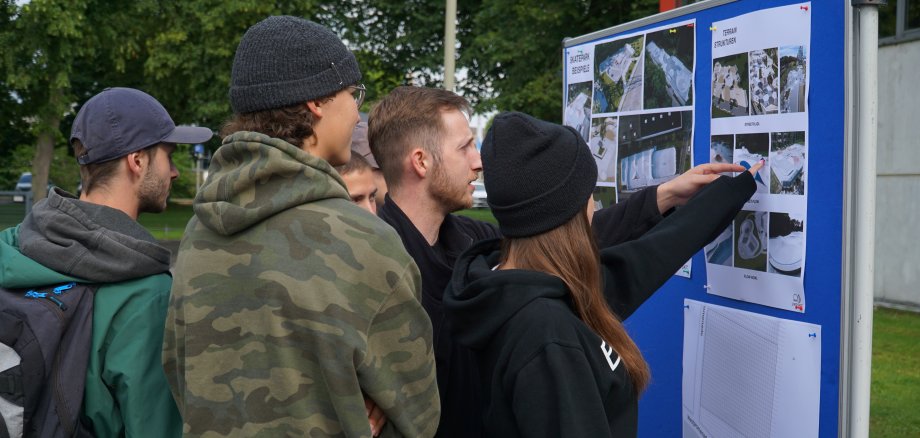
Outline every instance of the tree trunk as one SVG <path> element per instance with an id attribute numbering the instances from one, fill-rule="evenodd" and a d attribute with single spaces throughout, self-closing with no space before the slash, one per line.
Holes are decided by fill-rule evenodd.
<path id="1" fill-rule="evenodd" d="M 35 154 L 32 163 L 32 185 L 33 199 L 37 201 L 46 197 L 48 189 L 48 181 L 49 173 L 54 147 L 54 134 L 49 132 L 41 132 L 38 137 Z"/>
<path id="2" fill-rule="evenodd" d="M 47 106 L 44 111 L 40 112 L 40 124 L 42 128 L 37 138 L 36 150 L 32 162 L 32 186 L 33 200 L 36 202 L 46 197 L 48 192 L 49 174 L 54 152 L 55 140 L 62 116 L 61 102 L 63 98 L 63 92 L 59 89 L 55 89 L 50 92 Z"/>

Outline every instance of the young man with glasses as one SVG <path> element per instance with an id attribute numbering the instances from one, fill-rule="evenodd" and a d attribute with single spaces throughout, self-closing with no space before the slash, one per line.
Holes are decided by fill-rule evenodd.
<path id="1" fill-rule="evenodd" d="M 186 435 L 370 436 L 380 434 L 421 437 L 434 435 L 440 412 L 433 357 L 431 323 L 420 303 L 421 274 L 392 228 L 351 201 L 341 176 L 331 167 L 349 162 L 351 140 L 364 90 L 356 58 L 331 31 L 315 23 L 291 16 L 274 16 L 252 26 L 243 37 L 236 52 L 231 77 L 230 99 L 234 114 L 221 133 L 226 136 L 211 161 L 210 174 L 194 201 L 194 213 L 179 248 L 163 350 L 164 368 L 184 421 Z"/>

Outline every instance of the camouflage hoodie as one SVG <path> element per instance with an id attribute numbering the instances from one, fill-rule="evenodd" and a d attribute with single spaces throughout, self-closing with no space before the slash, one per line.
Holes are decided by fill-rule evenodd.
<path id="1" fill-rule="evenodd" d="M 284 141 L 253 132 L 238 132 L 226 138 L 211 162 L 211 174 L 194 201 L 194 215 L 187 227 L 179 249 L 164 342 L 163 360 L 166 374 L 184 421 L 187 436 L 371 436 L 362 393 L 373 399 L 389 419 L 380 436 L 433 436 L 441 412 L 435 376 L 431 323 L 419 302 L 420 274 L 392 228 L 351 202 L 340 176 L 325 162 Z"/>

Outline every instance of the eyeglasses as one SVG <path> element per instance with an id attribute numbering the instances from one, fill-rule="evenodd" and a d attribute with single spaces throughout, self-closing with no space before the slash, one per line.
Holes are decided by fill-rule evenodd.
<path id="1" fill-rule="evenodd" d="M 364 100 L 366 92 L 366 87 L 362 84 L 358 84 L 347 87 L 351 90 L 352 95 L 355 100 L 357 106 L 360 107 Z"/>

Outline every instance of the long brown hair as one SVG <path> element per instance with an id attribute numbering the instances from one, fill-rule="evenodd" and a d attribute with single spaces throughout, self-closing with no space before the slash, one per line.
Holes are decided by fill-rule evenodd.
<path id="1" fill-rule="evenodd" d="M 511 263 L 515 268 L 543 272 L 560 278 L 567 286 L 579 318 L 615 350 L 625 365 L 637 395 L 643 391 L 650 378 L 650 370 L 637 346 L 629 336 L 619 319 L 607 305 L 601 290 L 599 255 L 585 210 L 583 209 L 567 223 L 545 233 L 523 238 L 507 238 L 503 240 L 501 264 Z"/>

